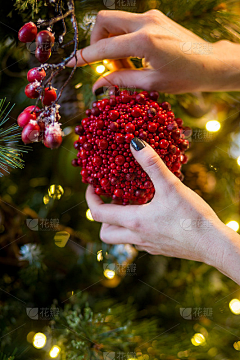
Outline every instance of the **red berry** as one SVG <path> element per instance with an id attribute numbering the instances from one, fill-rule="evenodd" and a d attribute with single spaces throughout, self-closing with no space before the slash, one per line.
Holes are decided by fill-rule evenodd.
<path id="1" fill-rule="evenodd" d="M 44 143 L 45 146 L 52 149 L 58 148 L 61 144 L 62 143 L 62 139 L 61 135 L 52 134 L 48 134 L 45 138 Z"/>
<path id="2" fill-rule="evenodd" d="M 30 112 L 35 109 L 36 113 L 37 112 L 41 109 L 37 106 L 33 105 L 31 106 L 29 106 L 23 110 L 25 111 L 29 111 Z"/>
<path id="3" fill-rule="evenodd" d="M 121 198 L 123 194 L 123 190 L 119 189 L 117 189 L 114 191 L 114 195 L 119 198 Z"/>
<path id="4" fill-rule="evenodd" d="M 83 131 L 83 126 L 81 125 L 77 125 L 75 128 L 75 132 L 77 135 L 81 135 L 82 134 L 84 130 Z"/>
<path id="5" fill-rule="evenodd" d="M 56 100 L 57 96 L 56 92 L 54 88 L 50 89 L 51 88 L 45 88 L 44 93 L 43 99 L 42 101 L 44 105 L 48 106 L 50 105 Z"/>
<path id="6" fill-rule="evenodd" d="M 36 46 L 42 50 L 49 50 L 52 46 L 53 45 L 55 40 L 54 36 L 50 31 L 46 30 L 43 30 L 39 32 L 36 37 Z"/>
<path id="7" fill-rule="evenodd" d="M 115 163 L 120 166 L 121 165 L 123 165 L 125 161 L 125 160 L 124 156 L 120 155 L 119 155 L 115 157 Z"/>
<path id="8" fill-rule="evenodd" d="M 51 54 L 51 48 L 50 48 L 46 50 L 40 49 L 42 48 L 37 47 L 35 51 L 35 56 L 39 62 L 43 63 L 48 62 L 46 61 L 50 58 Z"/>
<path id="9" fill-rule="evenodd" d="M 26 144 L 33 142 L 37 142 L 40 132 L 40 128 L 38 124 L 36 122 L 34 123 L 29 122 L 23 129 L 22 134 L 22 141 Z"/>
<path id="10" fill-rule="evenodd" d="M 115 140 L 118 144 L 119 143 L 124 143 L 124 137 L 121 133 L 118 133 L 117 135 L 116 133 Z"/>
<path id="11" fill-rule="evenodd" d="M 34 68 L 30 70 L 29 70 L 27 74 L 27 78 L 29 82 L 34 82 L 35 80 L 40 81 L 45 78 L 46 74 L 45 70 L 44 69 Z"/>
<path id="12" fill-rule="evenodd" d="M 141 109 L 137 107 L 134 107 L 131 112 L 131 115 L 134 117 L 140 117 L 142 114 Z"/>
<path id="13" fill-rule="evenodd" d="M 144 94 L 137 94 L 136 97 L 136 101 L 141 104 L 145 104 L 146 102 Z"/>
<path id="14" fill-rule="evenodd" d="M 36 120 L 36 114 L 34 113 L 31 114 L 29 111 L 25 111 L 23 112 L 18 116 L 17 121 L 17 122 L 20 127 L 24 127 L 28 124 L 30 120 Z"/>
<path id="15" fill-rule="evenodd" d="M 158 127 L 158 124 L 153 122 L 150 122 L 148 125 L 148 129 L 149 131 L 154 133 L 154 131 L 155 133 Z"/>
<path id="16" fill-rule="evenodd" d="M 115 110 L 113 110 L 109 112 L 109 118 L 114 121 L 117 119 L 118 119 L 119 115 L 119 112 Z"/>
<path id="17" fill-rule="evenodd" d="M 30 23 L 26 23 L 23 27 L 22 26 L 18 33 L 18 37 L 19 41 L 26 43 L 27 42 L 32 42 L 36 37 L 37 33 L 37 29 L 36 25 L 32 22 L 28 22 Z"/>
<path id="18" fill-rule="evenodd" d="M 38 98 L 39 94 L 39 91 L 38 93 L 37 89 L 39 86 L 39 84 L 35 83 L 30 83 L 26 86 L 25 91 L 25 95 L 29 98 L 33 99 Z"/>
<path id="19" fill-rule="evenodd" d="M 110 130 L 116 132 L 117 131 L 119 126 L 118 127 L 118 123 L 114 122 L 112 122 L 109 127 L 110 127 Z"/>
<path id="20" fill-rule="evenodd" d="M 157 101 L 159 95 L 157 91 L 154 91 L 150 92 L 150 99 L 155 100 L 153 101 Z"/>
<path id="21" fill-rule="evenodd" d="M 107 149 L 108 145 L 108 144 L 107 140 L 103 139 L 98 142 L 98 147 L 102 150 L 103 150 Z"/>
<path id="22" fill-rule="evenodd" d="M 159 144 L 160 147 L 164 149 L 168 149 L 167 148 L 169 144 L 169 142 L 167 140 L 163 139 L 162 139 Z"/>
<path id="23" fill-rule="evenodd" d="M 135 130 L 135 126 L 131 123 L 127 123 L 125 127 L 125 131 L 128 133 L 133 133 Z"/>

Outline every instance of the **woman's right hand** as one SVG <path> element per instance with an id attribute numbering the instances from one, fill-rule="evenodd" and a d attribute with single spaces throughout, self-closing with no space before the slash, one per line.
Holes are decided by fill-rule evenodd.
<path id="1" fill-rule="evenodd" d="M 110 85 L 107 80 L 121 87 L 135 87 L 147 90 L 156 90 L 169 93 L 178 93 L 202 91 L 234 90 L 233 83 L 239 84 L 239 66 L 235 66 L 236 55 L 236 46 L 239 53 L 239 45 L 224 41 L 213 43 L 207 42 L 167 17 L 161 11 L 153 10 L 140 14 L 121 11 L 106 10 L 98 13 L 95 25 L 91 35 L 91 45 L 82 50 L 83 56 L 89 63 L 100 61 L 106 59 L 117 59 L 131 57 L 138 57 L 143 59 L 147 67 L 140 69 L 123 69 L 109 73 L 98 79 L 93 87 L 93 91 L 103 86 Z M 86 65 L 78 50 L 78 66 Z M 76 59 L 72 59 L 67 65 L 74 66 Z"/>

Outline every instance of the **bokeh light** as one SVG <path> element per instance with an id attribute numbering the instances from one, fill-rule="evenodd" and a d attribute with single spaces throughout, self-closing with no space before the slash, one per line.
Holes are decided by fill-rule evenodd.
<path id="1" fill-rule="evenodd" d="M 233 221 L 229 221 L 226 225 L 233 230 L 237 232 L 239 229 L 239 223 L 237 221 L 231 220 Z"/>
<path id="2" fill-rule="evenodd" d="M 36 333 L 33 338 L 33 346 L 38 349 L 39 349 L 43 348 L 46 344 L 46 342 L 47 338 L 46 338 L 45 334 L 38 332 L 40 333 Z"/>
<path id="3" fill-rule="evenodd" d="M 205 126 L 206 126 L 207 131 L 212 132 L 216 132 L 220 130 L 221 126 L 221 124 L 216 120 L 210 120 L 212 121 L 208 121 Z"/>
<path id="4" fill-rule="evenodd" d="M 114 270 L 106 269 L 104 271 L 104 276 L 108 279 L 113 279 L 115 275 L 115 271 Z"/>
<path id="5" fill-rule="evenodd" d="M 233 314 L 238 315 L 240 314 L 240 301 L 237 299 L 232 299 L 229 304 L 229 307 Z"/>
<path id="6" fill-rule="evenodd" d="M 88 220 L 93 221 L 94 221 L 94 220 L 91 213 L 90 209 L 89 208 L 86 212 L 86 216 Z"/>
<path id="7" fill-rule="evenodd" d="M 97 253 L 97 259 L 98 261 L 102 261 L 103 259 L 102 249 L 101 251 L 100 249 Z"/>
<path id="8" fill-rule="evenodd" d="M 49 187 L 48 192 L 49 197 L 50 197 L 54 199 L 58 199 L 59 200 L 61 198 L 64 193 L 64 191 L 61 185 L 56 185 L 54 184 Z"/>
<path id="9" fill-rule="evenodd" d="M 32 331 L 28 333 L 27 336 L 27 340 L 29 343 L 33 343 L 33 339 L 35 334 L 36 333 Z"/>
<path id="10" fill-rule="evenodd" d="M 100 74 L 104 73 L 104 72 L 106 69 L 104 65 L 98 65 L 96 68 L 96 72 Z"/>
<path id="11" fill-rule="evenodd" d="M 199 333 L 195 333 L 191 340 L 191 341 L 194 346 L 204 345 L 206 341 L 206 340 L 203 334 Z"/>
<path id="12" fill-rule="evenodd" d="M 238 342 L 234 342 L 233 346 L 235 350 L 240 351 L 240 341 L 236 341 Z"/>
<path id="13" fill-rule="evenodd" d="M 51 349 L 49 353 L 50 357 L 52 358 L 56 358 L 59 354 L 61 350 L 59 346 L 55 345 L 54 345 Z"/>
<path id="14" fill-rule="evenodd" d="M 239 155 L 237 159 L 237 163 L 240 167 L 240 156 Z"/>

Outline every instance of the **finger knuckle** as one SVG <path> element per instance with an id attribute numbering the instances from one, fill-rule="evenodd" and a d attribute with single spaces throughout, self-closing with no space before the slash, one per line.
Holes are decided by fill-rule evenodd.
<path id="1" fill-rule="evenodd" d="M 106 18 L 108 11 L 109 10 L 100 10 L 97 15 L 96 19 L 96 23 L 97 21 L 99 22 L 103 20 L 105 18 Z"/>
<path id="2" fill-rule="evenodd" d="M 94 221 L 99 222 L 101 222 L 101 215 L 99 210 L 95 209 L 91 209 L 91 213 L 94 220 Z"/>
<path id="3" fill-rule="evenodd" d="M 101 227 L 100 234 L 99 235 L 101 240 L 106 243 L 110 242 L 109 241 L 109 240 L 104 229 L 102 228 Z"/>
<path id="4" fill-rule="evenodd" d="M 158 167 L 159 163 L 159 157 L 157 155 L 153 156 L 151 155 L 147 155 L 146 159 L 145 160 L 145 170 L 150 172 L 157 167 Z"/>
<path id="5" fill-rule="evenodd" d="M 151 23 L 154 22 L 159 22 L 159 17 L 164 14 L 160 11 L 156 9 L 152 9 L 144 13 L 146 19 L 150 21 Z"/>

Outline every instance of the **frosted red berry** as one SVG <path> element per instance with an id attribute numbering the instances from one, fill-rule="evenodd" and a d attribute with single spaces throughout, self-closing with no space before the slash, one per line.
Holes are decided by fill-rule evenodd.
<path id="1" fill-rule="evenodd" d="M 37 122 L 30 122 L 23 128 L 22 135 L 22 141 L 26 144 L 33 142 L 39 141 L 38 140 L 38 139 L 40 132 L 40 128 Z"/>
<path id="2" fill-rule="evenodd" d="M 34 82 L 35 80 L 40 81 L 45 78 L 46 74 L 45 70 L 43 69 L 34 68 L 30 70 L 29 70 L 27 74 L 27 78 L 29 82 Z"/>
<path id="3" fill-rule="evenodd" d="M 24 127 L 28 124 L 30 120 L 36 120 L 36 114 L 34 113 L 31 114 L 30 111 L 24 111 L 18 116 L 17 121 L 17 122 L 20 127 Z"/>
<path id="4" fill-rule="evenodd" d="M 28 42 L 32 42 L 36 37 L 37 33 L 37 29 L 36 25 L 32 22 L 28 22 L 30 23 L 26 23 L 23 27 L 22 26 L 18 33 L 18 37 L 19 41 L 26 43 Z"/>
<path id="5" fill-rule="evenodd" d="M 36 83 L 30 83 L 26 86 L 25 91 L 25 95 L 29 98 L 34 99 L 38 97 L 39 95 L 39 94 L 38 90 L 37 90 L 40 84 Z"/>
<path id="6" fill-rule="evenodd" d="M 50 105 L 56 100 L 57 96 L 55 89 L 45 88 L 44 95 L 42 100 L 43 104 L 48 106 Z"/>

